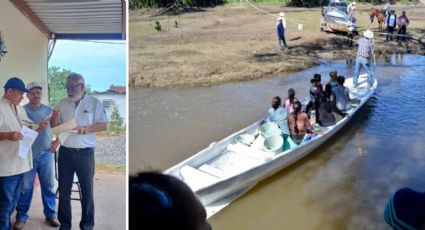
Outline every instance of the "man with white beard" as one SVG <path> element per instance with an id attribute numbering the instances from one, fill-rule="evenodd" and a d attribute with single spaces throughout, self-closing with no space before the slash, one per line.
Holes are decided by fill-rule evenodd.
<path id="1" fill-rule="evenodd" d="M 94 153 L 94 149 L 96 145 L 96 132 L 100 132 L 106 130 L 108 120 L 102 104 L 97 98 L 86 94 L 85 89 L 85 82 L 82 75 L 76 73 L 71 73 L 67 78 L 66 89 L 68 97 L 63 99 L 59 103 L 58 108 L 60 112 L 59 118 L 54 122 L 54 126 L 67 122 L 74 119 L 77 125 L 67 138 L 60 143 L 58 162 L 59 199 L 58 218 L 61 224 L 60 229 L 67 230 L 71 229 L 72 212 L 71 211 L 71 191 L 74 178 L 74 173 L 76 173 L 81 187 L 81 192 L 82 218 L 79 225 L 80 229 L 85 230 L 92 230 L 94 227 L 94 214 L 93 185 L 93 180 L 95 168 Z M 56 149 L 58 145 L 58 140 L 56 140 L 51 148 Z"/>

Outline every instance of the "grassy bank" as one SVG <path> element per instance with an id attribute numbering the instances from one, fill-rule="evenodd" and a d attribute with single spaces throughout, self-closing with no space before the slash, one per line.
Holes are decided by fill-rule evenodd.
<path id="1" fill-rule="evenodd" d="M 129 38 L 129 82 L 131 87 L 154 88 L 216 84 L 231 81 L 242 81 L 267 77 L 279 76 L 285 73 L 303 70 L 319 63 L 319 58 L 328 58 L 353 59 L 357 50 L 348 46 L 348 42 L 345 36 L 320 32 L 319 25 L 321 14 L 321 8 L 289 8 L 279 4 L 256 4 L 262 11 L 245 4 L 233 2 L 233 5 L 199 9 L 192 12 L 187 12 L 177 15 L 163 15 L 150 11 L 130 11 Z M 425 17 L 425 10 L 423 6 L 409 5 L 398 5 L 393 7 L 398 12 L 405 8 L 412 22 L 407 31 L 415 38 L 407 43 L 387 42 L 383 41 L 383 37 L 375 33 L 378 55 L 384 53 L 388 54 L 396 52 L 424 54 L 423 32 L 423 21 Z M 285 52 L 278 51 L 275 30 L 276 16 L 281 11 L 285 12 L 288 26 L 286 33 L 287 41 L 290 49 Z M 368 27 L 376 31 L 377 23 L 369 24 L 369 10 L 371 5 L 358 5 L 357 12 L 358 23 L 361 31 Z M 162 32 L 155 31 L 155 25 L 156 20 L 162 25 Z M 303 24 L 303 30 L 298 30 L 298 24 Z"/>

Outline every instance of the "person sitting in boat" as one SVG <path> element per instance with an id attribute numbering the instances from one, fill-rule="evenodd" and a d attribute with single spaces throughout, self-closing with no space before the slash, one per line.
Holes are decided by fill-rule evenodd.
<path id="1" fill-rule="evenodd" d="M 331 71 L 329 74 L 330 79 L 328 79 L 330 80 L 326 83 L 330 85 L 332 90 L 336 87 L 337 83 L 337 71 L 335 70 L 336 71 Z"/>
<path id="2" fill-rule="evenodd" d="M 287 111 L 288 115 L 289 114 L 293 112 L 293 105 L 295 101 L 299 101 L 299 100 L 295 95 L 295 90 L 292 88 L 291 87 L 288 91 L 288 96 L 285 100 L 283 105 Z"/>
<path id="3" fill-rule="evenodd" d="M 338 84 L 333 90 L 334 98 L 330 100 L 333 101 L 334 105 L 335 112 L 342 116 L 345 116 L 346 112 L 351 108 L 351 104 L 349 94 L 349 90 L 348 88 L 344 86 L 345 78 L 344 76 L 338 76 L 337 80 Z"/>
<path id="4" fill-rule="evenodd" d="M 159 173 L 161 172 L 142 172 L 135 176 L 129 176 L 129 229 L 165 230 L 174 229 L 190 229 L 199 230 L 203 229 L 208 230 L 212 229 L 206 218 L 206 212 L 204 207 L 189 187 L 185 183 L 173 176 Z"/>
<path id="5" fill-rule="evenodd" d="M 312 127 L 308 117 L 307 113 L 301 111 L 302 106 L 300 101 L 295 101 L 293 106 L 294 112 L 290 114 L 288 120 L 290 132 L 290 135 L 293 141 L 297 144 L 301 144 L 303 140 L 306 133 L 311 133 Z"/>
<path id="6" fill-rule="evenodd" d="M 281 106 L 281 99 L 279 96 L 275 96 L 272 101 L 272 105 L 271 107 L 268 111 L 267 116 L 265 120 L 265 122 L 273 122 L 277 124 L 282 131 L 283 134 L 285 139 L 289 136 L 290 132 L 289 133 L 288 120 L 288 114 L 286 110 Z"/>
<path id="7" fill-rule="evenodd" d="M 312 85 L 311 85 L 309 93 L 310 93 L 310 100 L 306 107 L 306 112 L 310 117 L 311 110 L 314 108 L 316 111 L 316 118 L 315 120 L 317 124 L 319 119 L 319 114 L 317 111 L 318 106 L 319 108 L 320 103 L 320 99 L 323 93 L 323 87 L 321 83 L 321 75 L 317 73 L 315 75 L 314 73 L 314 78 L 310 81 Z"/>
<path id="8" fill-rule="evenodd" d="M 323 103 L 323 99 L 325 101 L 331 101 L 331 97 L 333 93 L 331 84 L 326 84 L 324 92 L 323 91 L 322 101 Z"/>
<path id="9" fill-rule="evenodd" d="M 326 127 L 331 126 L 336 124 L 336 120 L 334 115 L 333 112 L 333 104 L 329 99 L 328 101 L 324 95 L 321 99 L 321 101 L 320 106 L 318 110 L 320 114 L 319 125 L 323 127 Z M 330 90 L 330 85 L 326 85 L 328 86 L 325 88 L 329 88 Z"/>

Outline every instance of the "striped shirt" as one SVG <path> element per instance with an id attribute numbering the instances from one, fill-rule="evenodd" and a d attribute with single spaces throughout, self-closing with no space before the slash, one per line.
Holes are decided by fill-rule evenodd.
<path id="1" fill-rule="evenodd" d="M 358 47 L 357 56 L 360 56 L 368 58 L 368 57 L 374 53 L 374 46 L 371 40 L 364 37 L 362 37 L 358 40 L 357 41 Z"/>

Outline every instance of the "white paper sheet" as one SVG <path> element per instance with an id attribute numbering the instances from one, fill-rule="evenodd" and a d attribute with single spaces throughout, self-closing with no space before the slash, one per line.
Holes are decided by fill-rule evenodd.
<path id="1" fill-rule="evenodd" d="M 26 159 L 28 155 L 30 149 L 38 134 L 39 133 L 25 126 L 23 126 L 21 130 L 21 134 L 23 135 L 23 140 L 20 141 L 19 146 L 19 157 L 23 159 Z"/>
<path id="2" fill-rule="evenodd" d="M 77 127 L 77 125 L 75 121 L 75 119 L 73 119 L 56 127 L 52 129 L 52 132 L 57 135 L 58 135 L 64 132 L 71 131 L 73 129 Z"/>

